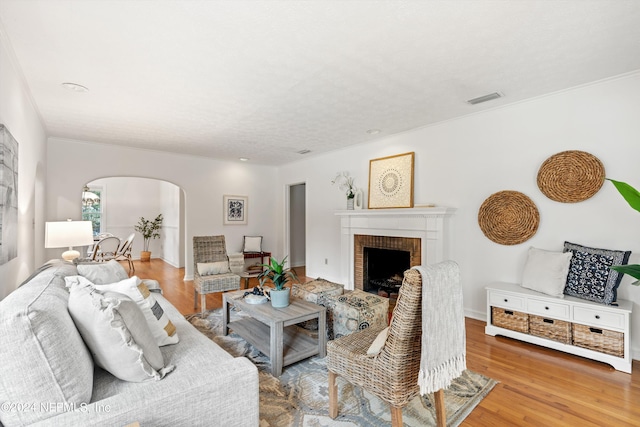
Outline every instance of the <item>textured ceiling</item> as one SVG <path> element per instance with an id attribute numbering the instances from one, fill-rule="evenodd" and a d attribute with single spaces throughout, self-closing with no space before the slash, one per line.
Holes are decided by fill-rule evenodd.
<path id="1" fill-rule="evenodd" d="M 0 0 L 0 35 L 9 42 L 50 136 L 226 159 L 250 158 L 252 163 L 275 165 L 304 158 L 296 152 L 309 148 L 312 155 L 371 140 L 418 127 L 640 69 L 640 1 L 609 0 L 517 1 L 328 1 L 232 1 Z M 506 97 L 472 107 L 464 101 L 497 90 Z M 62 88 L 62 82 L 76 82 L 89 88 L 89 92 L 78 93 Z M 367 134 L 368 129 L 381 129 L 378 135 Z"/>

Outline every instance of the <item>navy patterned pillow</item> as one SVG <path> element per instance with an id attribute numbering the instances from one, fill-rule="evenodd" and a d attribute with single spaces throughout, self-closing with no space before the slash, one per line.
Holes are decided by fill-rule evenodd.
<path id="1" fill-rule="evenodd" d="M 609 268 L 609 266 L 627 264 L 631 251 L 623 251 L 592 248 L 568 242 L 564 242 L 564 252 L 572 251 L 573 255 L 571 260 L 564 294 L 608 305 L 615 301 L 617 297 L 617 290 L 623 275 Z"/>

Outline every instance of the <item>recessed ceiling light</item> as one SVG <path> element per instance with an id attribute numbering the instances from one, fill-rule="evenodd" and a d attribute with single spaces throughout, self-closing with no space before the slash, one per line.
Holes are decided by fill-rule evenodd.
<path id="1" fill-rule="evenodd" d="M 472 105 L 473 105 L 489 101 L 500 98 L 504 96 L 502 93 L 498 92 L 494 92 L 486 95 L 471 99 L 466 101 L 468 103 Z"/>
<path id="2" fill-rule="evenodd" d="M 89 90 L 88 88 L 82 85 L 74 83 L 68 82 L 62 83 L 62 85 L 65 89 L 66 89 L 77 92 L 88 92 Z"/>
<path id="3" fill-rule="evenodd" d="M 304 149 L 299 151 L 296 153 L 303 155 L 303 154 L 307 154 L 311 152 L 312 151 L 308 149 Z"/>
<path id="4" fill-rule="evenodd" d="M 370 129 L 365 132 L 371 135 L 379 134 L 382 131 L 379 129 Z"/>
<path id="5" fill-rule="evenodd" d="M 245 162 L 249 160 L 249 159 L 244 157 L 240 157 L 239 160 L 243 162 Z"/>

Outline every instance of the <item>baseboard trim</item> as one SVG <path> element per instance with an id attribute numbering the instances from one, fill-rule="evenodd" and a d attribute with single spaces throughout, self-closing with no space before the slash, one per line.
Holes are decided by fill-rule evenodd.
<path id="1" fill-rule="evenodd" d="M 469 309 L 465 309 L 465 316 L 471 318 L 482 321 L 487 322 L 486 313 L 487 312 L 474 310 Z"/>

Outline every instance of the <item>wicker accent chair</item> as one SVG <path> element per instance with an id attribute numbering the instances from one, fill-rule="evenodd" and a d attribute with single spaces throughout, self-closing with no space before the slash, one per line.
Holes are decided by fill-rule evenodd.
<path id="1" fill-rule="evenodd" d="M 198 263 L 207 263 L 225 261 L 230 261 L 226 251 L 225 235 L 219 235 L 217 236 L 193 236 L 194 283 L 194 309 L 197 308 L 198 300 L 198 292 L 201 296 L 201 313 L 204 318 L 206 307 L 206 294 L 231 290 L 236 290 L 240 288 L 240 276 L 232 272 L 212 275 L 201 276 L 198 271 Z"/>
<path id="2" fill-rule="evenodd" d="M 422 306 L 421 302 L 422 286 L 422 276 L 417 270 L 411 269 L 404 272 L 404 278 L 390 324 L 389 333 L 383 348 L 376 357 L 367 356 L 367 351 L 383 327 L 368 328 L 340 338 L 327 343 L 327 367 L 329 371 L 329 415 L 334 419 L 338 414 L 338 390 L 336 380 L 338 374 L 349 382 L 370 392 L 389 404 L 391 408 L 392 426 L 402 426 L 402 409 L 410 401 L 419 394 L 418 378 L 421 358 Z M 444 408 L 441 389 L 436 394 L 436 406 L 439 424 L 444 417 L 439 411 Z"/>

